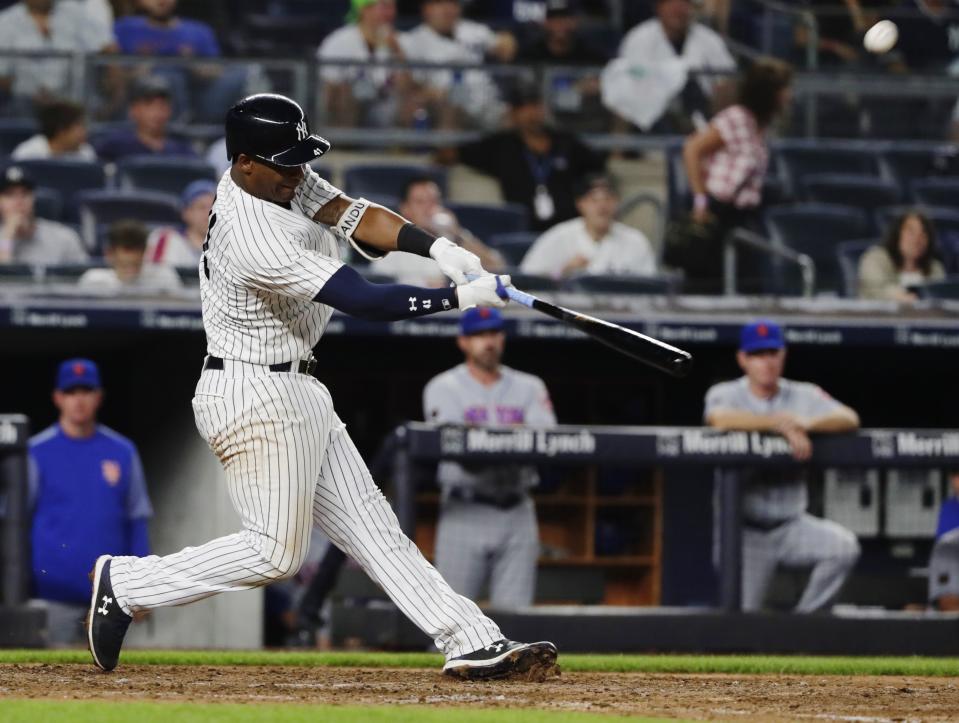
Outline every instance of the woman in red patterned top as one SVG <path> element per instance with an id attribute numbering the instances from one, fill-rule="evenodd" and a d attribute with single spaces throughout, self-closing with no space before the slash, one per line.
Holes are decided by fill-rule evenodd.
<path id="1" fill-rule="evenodd" d="M 698 224 L 712 224 L 716 240 L 720 240 L 734 227 L 750 225 L 762 200 L 762 185 L 768 163 L 766 128 L 790 104 L 792 72 L 788 65 L 773 59 L 762 59 L 755 62 L 744 74 L 739 85 L 737 103 L 718 113 L 704 129 L 689 137 L 684 144 L 683 159 L 693 197 L 692 217 Z M 711 263 L 713 284 L 718 284 L 722 243 L 714 243 L 715 265 Z"/>

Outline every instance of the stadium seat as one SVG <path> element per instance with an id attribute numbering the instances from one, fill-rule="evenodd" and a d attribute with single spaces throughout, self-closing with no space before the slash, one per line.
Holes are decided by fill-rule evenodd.
<path id="1" fill-rule="evenodd" d="M 451 203 L 447 206 L 455 215 L 461 226 L 469 230 L 481 240 L 488 239 L 497 234 L 528 231 L 528 216 L 526 208 L 517 204 L 481 204 Z"/>
<path id="2" fill-rule="evenodd" d="M 858 269 L 860 257 L 870 248 L 880 243 L 880 239 L 866 239 L 841 242 L 836 246 L 836 254 L 842 278 L 842 288 L 843 296 L 855 299 L 858 295 Z"/>
<path id="3" fill-rule="evenodd" d="M 901 199 L 900 187 L 894 182 L 883 178 L 846 174 L 813 174 L 802 178 L 802 184 L 807 200 L 824 203 L 841 203 L 871 212 L 877 208 L 897 204 Z"/>
<path id="4" fill-rule="evenodd" d="M 133 156 L 122 160 L 117 167 L 117 187 L 121 190 L 150 190 L 179 195 L 190 182 L 201 179 L 217 181 L 216 170 L 205 161 L 188 157 Z"/>
<path id="5" fill-rule="evenodd" d="M 247 13 L 242 16 L 242 39 L 237 43 L 244 54 L 267 57 L 272 56 L 289 57 L 313 53 L 327 34 L 342 23 L 342 14 L 334 16 L 326 13 L 305 13 L 288 16 L 265 13 Z"/>
<path id="6" fill-rule="evenodd" d="M 309 164 L 313 171 L 315 171 L 320 177 L 329 182 L 332 183 L 334 176 L 333 169 L 329 166 L 318 161 L 315 161 Z"/>
<path id="7" fill-rule="evenodd" d="M 874 151 L 852 148 L 845 144 L 832 144 L 822 141 L 812 143 L 805 141 L 780 142 L 775 153 L 780 176 L 785 182 L 787 191 L 795 196 L 802 188 L 802 179 L 809 175 L 825 173 L 847 173 L 874 176 L 879 176 L 879 164 Z"/>
<path id="8" fill-rule="evenodd" d="M 866 213 L 858 208 L 838 204 L 808 203 L 773 208 L 766 211 L 765 220 L 771 236 L 774 242 L 810 256 L 816 264 L 816 281 L 817 291 L 832 291 L 838 293 L 841 287 L 841 273 L 836 254 L 837 247 L 840 242 L 862 238 L 868 230 L 869 225 Z M 779 270 L 780 280 L 782 265 L 777 263 L 772 266 Z"/>
<path id="9" fill-rule="evenodd" d="M 569 279 L 564 285 L 573 290 L 590 293 L 636 294 L 660 295 L 674 293 L 678 290 L 680 283 L 680 277 L 663 275 L 647 276 L 619 275 L 593 275 L 586 274 Z"/>
<path id="10" fill-rule="evenodd" d="M 0 154 L 10 155 L 16 147 L 21 143 L 37 133 L 38 129 L 36 123 L 31 119 L 9 118 L 2 118 L 0 121 Z"/>
<path id="11" fill-rule="evenodd" d="M 959 208 L 959 177 L 930 177 L 912 181 L 910 185 L 913 198 L 920 204 L 932 206 Z"/>
<path id="12" fill-rule="evenodd" d="M 438 185 L 442 194 L 446 196 L 447 176 L 445 169 L 423 166 L 390 164 L 366 164 L 347 167 L 344 172 L 344 192 L 351 197 L 361 197 L 388 196 L 400 199 L 405 184 L 413 178 L 425 176 L 432 178 Z"/>
<path id="13" fill-rule="evenodd" d="M 95 253 L 99 251 L 99 241 L 106 225 L 119 220 L 135 219 L 148 227 L 167 224 L 177 224 L 181 223 L 179 201 L 176 196 L 157 192 L 87 191 L 78 195 L 81 223 L 81 235 L 88 248 Z"/>
<path id="14" fill-rule="evenodd" d="M 498 233 L 486 237 L 485 242 L 491 247 L 499 251 L 510 265 L 519 266 L 529 249 L 538 238 L 538 234 L 533 232 L 519 231 L 520 232 Z"/>
<path id="15" fill-rule="evenodd" d="M 918 288 L 922 298 L 931 299 L 940 299 L 959 300 L 959 276 L 953 276 L 942 280 L 928 283 Z"/>
<path id="16" fill-rule="evenodd" d="M 106 188 L 106 174 L 103 166 L 97 162 L 57 159 L 23 161 L 20 165 L 27 169 L 36 181 L 37 185 L 52 188 L 60 192 L 62 199 L 62 220 L 69 222 L 79 222 L 77 198 L 79 193 Z"/>
<path id="17" fill-rule="evenodd" d="M 101 260 L 87 263 L 73 264 L 62 264 L 47 266 L 45 269 L 45 280 L 52 283 L 75 283 L 86 271 L 96 268 L 106 268 L 105 263 Z"/>
<path id="18" fill-rule="evenodd" d="M 943 176 L 956 175 L 959 170 L 959 154 L 954 146 L 944 146 L 937 148 L 896 147 L 888 149 L 881 154 L 880 161 L 884 174 L 898 183 L 901 188 L 908 189 L 913 181 L 931 176 Z"/>
<path id="19" fill-rule="evenodd" d="M 63 202 L 61 193 L 55 189 L 44 187 L 37 187 L 34 192 L 34 212 L 37 217 L 54 221 L 59 221 L 62 214 Z"/>

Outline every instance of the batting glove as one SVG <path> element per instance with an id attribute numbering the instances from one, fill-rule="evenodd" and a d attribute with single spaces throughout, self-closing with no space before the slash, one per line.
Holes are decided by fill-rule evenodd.
<path id="1" fill-rule="evenodd" d="M 487 275 L 465 284 L 456 286 L 456 292 L 458 300 L 458 309 L 465 310 L 477 306 L 504 307 L 508 300 L 506 289 L 511 283 L 510 275 Z"/>
<path id="2" fill-rule="evenodd" d="M 430 256 L 438 263 L 440 270 L 456 284 L 461 285 L 467 284 L 466 275 L 487 276 L 491 275 L 482 266 L 479 258 L 474 254 L 461 247 L 444 237 L 438 237 L 430 247 Z"/>

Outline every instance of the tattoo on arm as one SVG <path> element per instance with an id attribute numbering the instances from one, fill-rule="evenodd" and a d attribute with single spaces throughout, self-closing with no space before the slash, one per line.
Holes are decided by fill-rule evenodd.
<path id="1" fill-rule="evenodd" d="M 330 226 L 334 226 L 345 210 L 353 203 L 353 199 L 344 195 L 340 195 L 323 205 L 313 217 L 314 221 Z"/>

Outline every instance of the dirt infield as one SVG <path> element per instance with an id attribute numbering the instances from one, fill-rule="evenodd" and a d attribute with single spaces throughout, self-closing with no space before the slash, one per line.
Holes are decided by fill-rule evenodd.
<path id="1" fill-rule="evenodd" d="M 226 666 L 196 666 L 124 665 L 112 674 L 103 674 L 86 665 L 25 664 L 0 666 L 0 698 L 99 699 L 199 702 L 455 706 L 493 708 L 528 708 L 676 718 L 747 721 L 799 720 L 878 721 L 945 721 L 959 718 L 959 680 L 952 678 L 819 676 L 656 675 L 612 673 L 566 673 L 542 682 L 511 681 L 472 683 L 446 678 L 435 670 Z"/>

